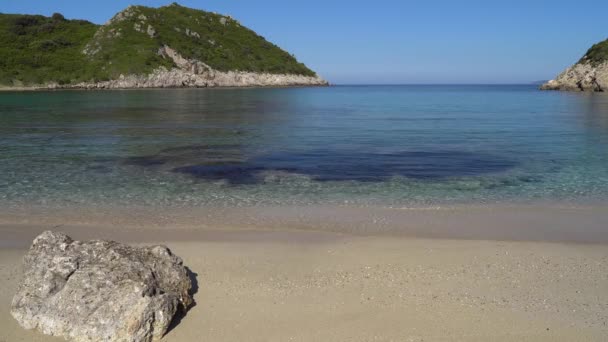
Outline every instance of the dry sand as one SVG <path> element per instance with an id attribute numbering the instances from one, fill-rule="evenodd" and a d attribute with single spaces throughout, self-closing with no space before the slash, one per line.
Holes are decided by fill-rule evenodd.
<path id="1" fill-rule="evenodd" d="M 544 242 L 430 239 L 401 236 L 358 236 L 350 234 L 303 231 L 215 230 L 188 228 L 181 229 L 104 226 L 96 225 L 67 224 L 59 228 L 78 239 L 100 237 L 147 244 L 159 241 L 169 246 L 197 274 L 198 290 L 195 295 L 196 305 L 165 337 L 166 341 L 537 341 L 608 341 L 608 247 L 604 244 L 550 243 Z M 8 223 L 6 216 L 0 227 L 0 309 L 0 341 L 59 341 L 19 327 L 9 314 L 8 308 L 20 276 L 20 262 L 32 237 L 56 222 Z M 535 221 L 535 225 L 548 223 Z"/>

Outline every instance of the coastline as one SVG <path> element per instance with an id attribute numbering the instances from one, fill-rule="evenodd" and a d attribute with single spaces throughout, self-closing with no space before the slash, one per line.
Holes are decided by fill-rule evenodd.
<path id="1" fill-rule="evenodd" d="M 64 89 L 79 90 L 116 89 L 116 90 L 133 89 L 210 88 L 224 87 L 239 88 L 255 87 L 328 86 L 329 82 L 317 75 L 311 76 L 296 74 L 278 74 L 241 71 L 219 71 L 197 60 L 187 60 L 177 52 L 165 45 L 158 53 L 173 60 L 177 67 L 170 69 L 160 67 L 147 74 L 131 74 L 125 75 L 121 74 L 118 78 L 105 81 L 72 83 L 63 85 L 56 82 L 50 82 L 44 85 L 37 85 L 26 87 L 7 87 L 13 91 L 36 90 L 60 90 Z"/>
<path id="2" fill-rule="evenodd" d="M 554 79 L 548 81 L 540 86 L 539 90 L 558 91 L 571 91 L 603 93 L 608 89 L 608 62 L 605 62 L 597 64 L 590 63 L 589 61 L 585 60 L 569 67 L 561 73 Z"/>
<path id="3" fill-rule="evenodd" d="M 10 87 L 0 86 L 0 92 L 41 92 L 64 91 L 115 91 L 138 90 L 151 90 L 174 89 L 270 89 L 293 88 L 322 87 L 329 87 L 333 84 L 328 83 L 324 84 L 306 84 L 284 85 L 258 85 L 236 86 L 202 86 L 158 87 L 136 87 L 114 88 L 69 86 L 67 87 L 47 87 L 43 86 L 21 87 Z"/>
<path id="4" fill-rule="evenodd" d="M 184 235 L 183 240 L 198 239 L 210 232 L 239 232 L 254 231 L 277 232 L 305 232 L 367 237 L 388 237 L 475 240 L 514 241 L 598 244 L 608 244 L 608 230 L 605 225 L 608 220 L 608 203 L 598 202 L 587 203 L 534 202 L 528 203 L 476 204 L 395 207 L 342 205 L 201 207 L 139 206 L 65 205 L 61 206 L 45 205 L 0 205 L 0 230 L 7 226 L 18 227 L 24 233 L 31 227 L 40 227 L 29 231 L 28 240 L 46 228 L 60 227 L 70 233 L 78 233 L 78 227 L 105 227 L 99 233 L 108 231 L 110 235 L 117 235 L 112 227 L 122 231 L 146 232 L 170 240 L 175 240 L 177 231 Z"/>
<path id="5" fill-rule="evenodd" d="M 165 337 L 163 341 L 183 342 L 200 340 L 229 341 L 304 341 L 323 340 L 346 341 L 454 341 L 514 341 L 603 341 L 608 335 L 607 281 L 608 251 L 605 244 L 590 244 L 427 238 L 407 236 L 357 235 L 316 231 L 255 229 L 238 230 L 217 226 L 193 230 L 168 224 L 162 229 L 143 225 L 127 227 L 113 223 L 95 227 L 92 220 L 87 224 L 69 222 L 53 229 L 67 232 L 77 239 L 104 238 L 139 244 L 161 243 L 170 247 L 197 276 L 196 304 Z M 0 284 L 4 290 L 0 296 L 0 305 L 7 308 L 20 278 L 20 262 L 33 235 L 50 228 L 48 223 L 9 224 L 6 215 L 0 229 L 3 243 L 0 247 Z M 6 309 L 0 312 L 0 341 L 61 341 L 19 327 Z"/>

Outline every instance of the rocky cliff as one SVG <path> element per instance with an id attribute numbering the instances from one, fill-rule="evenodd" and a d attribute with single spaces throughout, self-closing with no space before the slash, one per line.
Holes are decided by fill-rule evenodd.
<path id="1" fill-rule="evenodd" d="M 541 86 L 542 90 L 590 91 L 600 92 L 608 91 L 608 40 L 596 44 L 574 65 L 568 68 L 554 79 L 549 81 Z"/>

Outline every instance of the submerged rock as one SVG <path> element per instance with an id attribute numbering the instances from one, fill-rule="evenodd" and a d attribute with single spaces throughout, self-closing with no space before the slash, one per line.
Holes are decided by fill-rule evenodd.
<path id="1" fill-rule="evenodd" d="M 76 341 L 157 341 L 166 333 L 177 310 L 186 310 L 193 302 L 190 292 L 192 282 L 180 258 L 172 254 L 165 246 L 133 247 L 110 241 L 74 241 L 65 234 L 47 231 L 37 237 L 24 259 L 24 278 L 12 302 L 11 314 L 25 329 L 37 329 L 43 333 Z"/>

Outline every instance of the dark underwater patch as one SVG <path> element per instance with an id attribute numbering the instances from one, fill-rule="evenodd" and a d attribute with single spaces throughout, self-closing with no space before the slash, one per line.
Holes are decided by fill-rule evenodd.
<path id="1" fill-rule="evenodd" d="M 130 157 L 123 160 L 123 164 L 145 167 L 155 167 L 167 164 L 173 166 L 177 164 L 188 164 L 193 162 L 210 163 L 226 162 L 241 161 L 242 157 L 241 146 L 237 145 L 188 145 L 163 149 L 158 154 Z"/>
<path id="2" fill-rule="evenodd" d="M 176 168 L 172 170 L 174 172 L 188 174 L 201 179 L 217 181 L 225 180 L 231 184 L 256 184 L 261 183 L 261 179 L 258 175 L 266 169 L 249 166 L 245 164 L 220 164 L 218 165 L 194 165 Z"/>
<path id="3" fill-rule="evenodd" d="M 225 145 L 213 146 L 193 145 L 165 149 L 154 155 L 128 158 L 125 163 L 145 167 L 166 167 L 168 171 L 190 175 L 199 179 L 212 180 L 223 180 L 231 184 L 256 184 L 264 181 L 263 173 L 274 172 L 283 172 L 306 175 L 319 182 L 335 181 L 382 182 L 394 177 L 403 177 L 417 179 L 439 180 L 454 177 L 474 176 L 505 171 L 518 165 L 515 161 L 487 154 L 458 151 L 407 151 L 387 153 L 362 152 L 356 151 L 317 150 L 302 152 L 281 152 L 258 155 L 249 158 L 239 145 Z"/>

